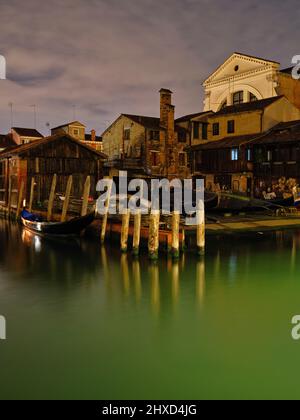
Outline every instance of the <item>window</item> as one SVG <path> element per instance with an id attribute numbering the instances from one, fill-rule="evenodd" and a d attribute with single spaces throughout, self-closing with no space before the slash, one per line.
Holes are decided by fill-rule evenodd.
<path id="1" fill-rule="evenodd" d="M 202 126 L 202 140 L 207 140 L 208 138 L 208 125 L 207 123 L 203 123 Z"/>
<path id="2" fill-rule="evenodd" d="M 160 139 L 160 133 L 159 131 L 151 130 L 150 133 L 150 140 L 152 140 L 159 141 Z"/>
<path id="3" fill-rule="evenodd" d="M 130 129 L 124 129 L 124 140 L 130 140 Z"/>
<path id="4" fill-rule="evenodd" d="M 180 129 L 178 132 L 178 141 L 181 142 L 186 142 L 187 137 L 186 132 L 184 129 Z"/>
<path id="5" fill-rule="evenodd" d="M 179 155 L 179 166 L 181 167 L 185 167 L 186 165 L 186 153 L 182 152 L 180 152 Z"/>
<path id="6" fill-rule="evenodd" d="M 74 136 L 78 136 L 79 134 L 79 130 L 78 129 L 74 129 L 73 132 Z"/>
<path id="7" fill-rule="evenodd" d="M 269 163 L 272 159 L 272 152 L 273 151 L 269 150 L 267 152 L 267 160 Z"/>
<path id="8" fill-rule="evenodd" d="M 219 123 L 214 123 L 213 126 L 213 134 L 214 136 L 218 136 L 220 132 L 220 128 Z"/>
<path id="9" fill-rule="evenodd" d="M 159 152 L 154 151 L 152 152 L 151 153 L 151 165 L 155 167 L 159 166 L 160 164 L 160 156 Z"/>
<path id="10" fill-rule="evenodd" d="M 199 139 L 200 129 L 199 131 L 200 127 L 200 123 L 198 122 L 194 122 L 193 125 L 193 138 L 195 139 Z"/>
<path id="11" fill-rule="evenodd" d="M 221 105 L 221 109 L 220 107 L 221 110 L 227 107 L 227 100 L 225 100 Z"/>
<path id="12" fill-rule="evenodd" d="M 243 103 L 244 101 L 244 92 L 242 91 L 240 91 L 233 94 L 233 105 L 237 105 Z"/>
<path id="13" fill-rule="evenodd" d="M 233 134 L 235 131 L 235 121 L 233 120 L 231 120 L 227 122 L 227 130 L 228 134 Z"/>
<path id="14" fill-rule="evenodd" d="M 250 102 L 254 102 L 259 100 L 258 99 L 254 94 L 250 93 Z"/>
<path id="15" fill-rule="evenodd" d="M 231 160 L 234 161 L 238 161 L 239 157 L 239 150 L 236 148 L 235 148 L 231 150 Z"/>
<path id="16" fill-rule="evenodd" d="M 252 161 L 252 151 L 249 147 L 247 150 L 246 148 L 246 159 L 248 162 Z"/>

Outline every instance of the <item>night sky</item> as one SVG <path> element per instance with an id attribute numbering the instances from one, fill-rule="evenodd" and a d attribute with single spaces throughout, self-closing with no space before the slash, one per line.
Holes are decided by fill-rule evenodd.
<path id="1" fill-rule="evenodd" d="M 293 55 L 300 54 L 300 9 L 299 0 L 115 0 L 21 0 L 0 0 L 0 54 L 5 56 L 7 61 L 7 81 L 0 80 L 0 133 L 7 133 L 10 127 L 10 101 L 14 104 L 14 125 L 32 127 L 34 123 L 32 104 L 37 104 L 38 129 L 44 134 L 48 134 L 47 121 L 53 126 L 76 119 L 86 124 L 88 130 L 95 128 L 99 134 L 122 112 L 154 116 L 158 116 L 159 110 L 158 90 L 162 87 L 173 89 L 177 116 L 203 110 L 202 81 L 234 51 L 241 52 L 280 61 L 283 67 L 289 67 Z"/>

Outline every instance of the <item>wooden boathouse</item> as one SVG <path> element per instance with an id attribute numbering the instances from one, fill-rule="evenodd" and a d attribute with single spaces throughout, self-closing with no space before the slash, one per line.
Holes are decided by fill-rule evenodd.
<path id="1" fill-rule="evenodd" d="M 63 193 L 65 192 L 69 176 L 73 176 L 72 196 L 78 198 L 82 198 L 82 193 L 87 176 L 90 176 L 91 184 L 91 191 L 96 193 L 96 185 L 99 179 L 103 178 L 103 166 L 106 156 L 102 153 L 80 142 L 67 134 L 59 134 L 7 149 L 0 153 L 0 203 L 4 206 L 8 204 L 9 196 L 8 190 L 11 191 L 10 201 L 12 206 L 17 206 L 18 192 L 22 183 L 24 186 L 24 197 L 29 197 L 32 179 L 34 179 L 35 185 L 35 204 L 42 207 L 44 201 L 48 199 L 54 174 L 57 174 L 57 191 Z"/>

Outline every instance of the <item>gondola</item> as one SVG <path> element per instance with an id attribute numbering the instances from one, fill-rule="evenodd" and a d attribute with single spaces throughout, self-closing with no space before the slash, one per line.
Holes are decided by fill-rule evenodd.
<path id="1" fill-rule="evenodd" d="M 33 232 L 40 235 L 63 236 L 74 236 L 78 235 L 90 225 L 93 221 L 95 217 L 95 213 L 91 213 L 85 216 L 81 217 L 76 217 L 72 219 L 65 222 L 51 222 L 43 221 L 40 217 L 26 211 L 23 211 L 21 215 L 21 221 L 23 226 Z"/>
<path id="2" fill-rule="evenodd" d="M 228 193 L 221 193 L 219 203 L 217 207 L 211 210 L 214 212 L 221 213 L 223 212 L 228 213 L 253 212 L 268 210 L 275 210 L 282 207 L 290 207 L 294 206 L 294 200 L 293 196 L 286 198 L 278 198 L 269 200 L 252 198 L 236 194 Z"/>
<path id="3" fill-rule="evenodd" d="M 204 198 L 205 209 L 206 211 L 214 208 L 217 207 L 219 199 L 217 194 L 212 192 L 205 191 Z"/>

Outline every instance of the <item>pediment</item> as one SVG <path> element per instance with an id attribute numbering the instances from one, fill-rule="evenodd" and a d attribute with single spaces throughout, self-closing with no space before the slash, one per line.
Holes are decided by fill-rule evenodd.
<path id="1" fill-rule="evenodd" d="M 246 55 L 238 53 L 234 53 L 220 66 L 208 77 L 204 83 L 204 85 L 217 82 L 228 78 L 241 75 L 247 73 L 265 69 L 273 67 L 275 68 L 279 68 L 280 64 L 276 62 Z"/>

